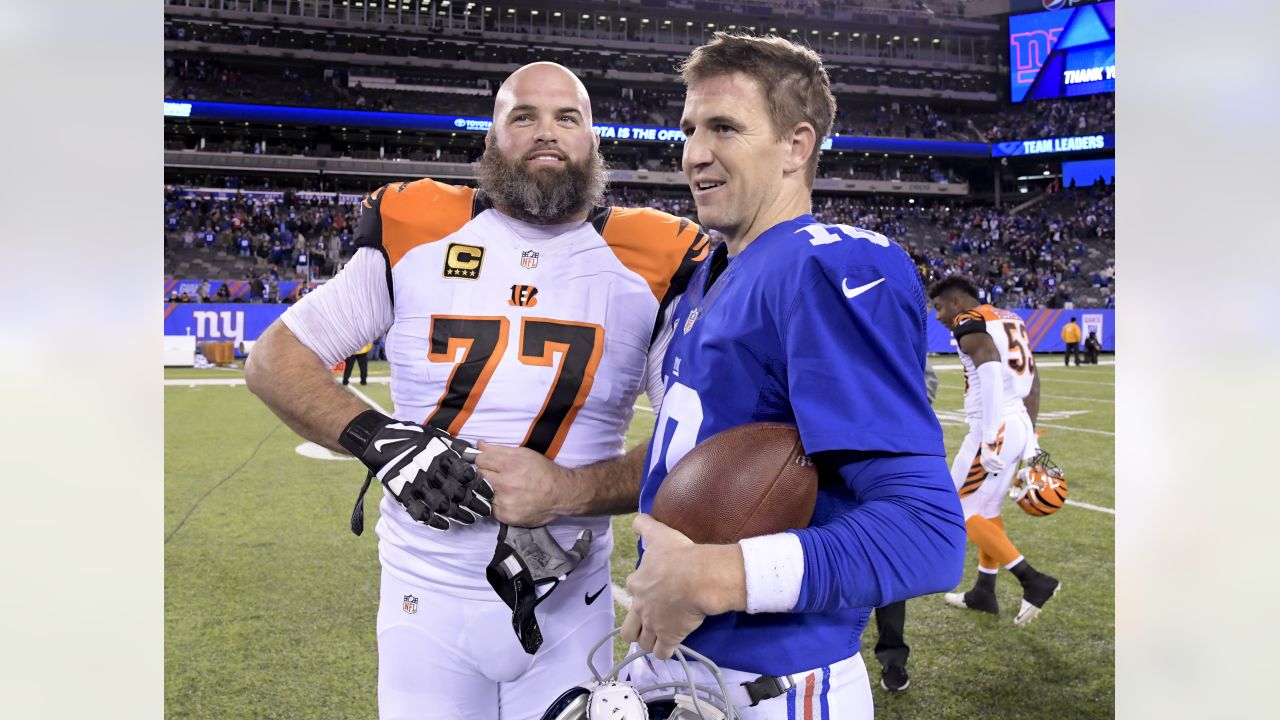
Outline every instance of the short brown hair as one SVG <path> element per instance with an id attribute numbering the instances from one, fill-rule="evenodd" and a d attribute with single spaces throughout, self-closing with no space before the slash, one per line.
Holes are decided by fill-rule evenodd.
<path id="1" fill-rule="evenodd" d="M 810 188 L 816 175 L 820 147 L 824 138 L 830 134 L 836 109 L 836 103 L 831 91 L 829 77 L 820 56 L 811 49 L 774 35 L 758 36 L 720 32 L 715 33 L 711 41 L 693 50 L 690 56 L 679 64 L 678 69 L 686 86 L 694 81 L 736 73 L 741 73 L 755 80 L 761 87 L 772 124 L 780 140 L 800 122 L 810 123 L 818 136 L 808 165 L 807 178 Z"/>

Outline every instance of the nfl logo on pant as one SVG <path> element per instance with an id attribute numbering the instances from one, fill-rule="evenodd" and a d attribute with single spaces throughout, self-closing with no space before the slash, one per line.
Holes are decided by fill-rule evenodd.
<path id="1" fill-rule="evenodd" d="M 417 610 L 418 600 L 415 596 L 409 595 L 403 595 L 403 610 L 408 614 L 416 614 Z"/>

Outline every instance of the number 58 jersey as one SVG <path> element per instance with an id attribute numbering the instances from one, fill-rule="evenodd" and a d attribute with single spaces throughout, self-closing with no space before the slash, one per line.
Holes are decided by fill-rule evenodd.
<path id="1" fill-rule="evenodd" d="M 990 336 L 999 352 L 1003 385 L 1004 414 L 1026 412 L 1022 400 L 1030 393 L 1035 375 L 1035 365 L 1023 319 L 1015 313 L 985 303 L 957 315 L 953 325 L 953 335 L 958 340 L 969 333 L 984 332 Z M 965 386 L 964 407 L 967 420 L 971 423 L 981 421 L 981 390 L 974 361 L 960 349 L 959 356 L 965 372 Z"/>
<path id="2" fill-rule="evenodd" d="M 587 221 L 547 227 L 520 222 L 491 208 L 482 192 L 426 180 L 387 186 L 367 198 L 357 231 L 358 254 L 336 278 L 309 295 L 290 314 L 337 294 L 353 319 L 329 312 L 324 325 L 351 323 L 357 328 L 326 350 L 318 332 L 302 334 L 314 323 L 285 320 L 302 341 L 331 363 L 385 331 L 395 418 L 434 425 L 466 440 L 532 448 L 564 466 L 575 467 L 619 456 L 641 387 L 659 308 L 680 292 L 709 243 L 695 223 L 648 209 L 598 208 Z M 414 582 L 425 582 L 458 595 L 493 599 L 483 571 L 493 553 L 498 523 L 492 518 L 439 533 L 414 522 L 394 500 L 384 496 L 377 530 L 384 567 Z M 601 542 L 609 539 L 608 517 L 563 518 L 552 526 L 552 533 L 567 546 L 579 529 L 590 528 Z M 374 279 L 366 283 L 347 282 L 346 274 Z M 353 293 L 343 286 L 370 286 Z"/>

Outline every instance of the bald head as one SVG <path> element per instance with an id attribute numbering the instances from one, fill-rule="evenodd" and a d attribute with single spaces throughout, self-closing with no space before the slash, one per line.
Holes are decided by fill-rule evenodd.
<path id="1" fill-rule="evenodd" d="M 584 119 L 586 127 L 591 127 L 592 119 L 589 95 L 585 87 L 575 74 L 563 66 L 552 62 L 536 62 L 520 67 L 504 81 L 495 98 L 494 119 L 495 124 L 502 123 L 513 108 L 528 106 L 545 106 L 554 110 L 574 110 Z"/>
<path id="2" fill-rule="evenodd" d="M 584 220 L 590 208 L 601 203 L 607 178 L 598 149 L 599 140 L 593 131 L 590 102 L 586 88 L 570 70 L 555 63 L 539 62 L 523 66 L 506 79 L 495 98 L 493 122 L 486 137 L 486 149 L 477 168 L 477 179 L 500 212 L 526 221 L 546 224 Z"/>

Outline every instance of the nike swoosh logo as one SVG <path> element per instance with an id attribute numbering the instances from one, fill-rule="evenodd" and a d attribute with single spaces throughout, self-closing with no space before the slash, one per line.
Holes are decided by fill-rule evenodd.
<path id="1" fill-rule="evenodd" d="M 600 589 L 594 593 L 587 593 L 585 597 L 585 601 L 587 605 L 591 605 L 603 592 L 606 589 L 607 585 L 600 587 Z"/>
<path id="2" fill-rule="evenodd" d="M 393 438 L 389 439 L 384 439 L 375 441 L 374 448 L 376 452 L 382 452 L 382 448 L 387 444 L 410 440 L 413 438 Z"/>
<path id="3" fill-rule="evenodd" d="M 886 280 L 883 277 L 877 280 L 855 288 L 849 288 L 847 284 L 847 278 L 842 281 L 842 288 L 846 298 L 851 299 L 871 289 Z"/>

